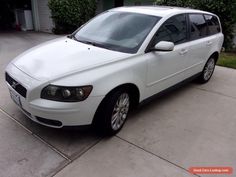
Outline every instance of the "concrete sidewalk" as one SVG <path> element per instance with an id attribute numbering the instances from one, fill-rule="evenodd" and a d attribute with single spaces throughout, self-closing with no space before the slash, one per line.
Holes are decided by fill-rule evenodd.
<path id="1" fill-rule="evenodd" d="M 160 177 L 191 177 L 196 176 L 188 173 L 188 168 L 194 166 L 230 166 L 236 169 L 236 107 L 236 70 L 221 67 L 217 67 L 212 79 L 207 85 L 199 85 L 191 83 L 175 91 L 153 101 L 142 107 L 131 115 L 125 126 L 119 134 L 111 138 L 104 138 L 99 136 L 88 130 L 71 129 L 67 130 L 53 129 L 41 126 L 31 121 L 21 113 L 10 98 L 7 88 L 4 82 L 4 69 L 9 62 L 16 56 L 25 50 L 42 42 L 59 37 L 54 35 L 33 32 L 27 33 L 18 32 L 0 34 L 0 137 L 0 177 L 39 177 L 43 176 L 70 177 L 80 176 L 87 177 L 95 176 L 98 177 L 122 177 L 126 176 L 133 177 Z M 216 175 L 200 175 L 204 177 L 214 176 Z M 219 177 L 224 177 L 224 175 L 219 175 Z"/>

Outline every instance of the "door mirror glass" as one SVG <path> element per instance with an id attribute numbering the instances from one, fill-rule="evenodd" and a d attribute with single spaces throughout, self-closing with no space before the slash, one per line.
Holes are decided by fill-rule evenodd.
<path id="1" fill-rule="evenodd" d="M 174 49 L 174 43 L 172 42 L 165 41 L 161 41 L 159 42 L 154 46 L 153 50 L 156 51 L 173 51 Z"/>

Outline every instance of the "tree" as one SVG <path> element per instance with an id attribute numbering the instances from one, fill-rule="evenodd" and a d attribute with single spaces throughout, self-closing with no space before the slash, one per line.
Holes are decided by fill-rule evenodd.
<path id="1" fill-rule="evenodd" d="M 221 21 L 223 32 L 225 36 L 224 47 L 227 49 L 231 49 L 233 45 L 234 29 L 234 25 L 236 22 L 236 1 L 234 0 L 157 0 L 156 3 L 160 5 L 176 6 L 183 7 L 187 7 L 208 11 L 217 14 L 221 20 Z"/>

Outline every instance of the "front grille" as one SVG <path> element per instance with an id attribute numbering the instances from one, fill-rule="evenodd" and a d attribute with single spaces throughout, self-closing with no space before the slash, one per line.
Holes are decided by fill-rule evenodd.
<path id="1" fill-rule="evenodd" d="M 9 75 L 8 73 L 5 73 L 5 78 L 9 85 L 22 96 L 26 98 L 27 91 L 28 90 L 24 87 L 10 76 Z"/>

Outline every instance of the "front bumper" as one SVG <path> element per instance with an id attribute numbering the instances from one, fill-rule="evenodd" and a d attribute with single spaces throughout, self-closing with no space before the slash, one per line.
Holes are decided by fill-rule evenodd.
<path id="1" fill-rule="evenodd" d="M 28 104 L 28 107 L 22 108 L 25 110 L 29 113 L 30 113 L 30 118 L 38 123 L 53 127 L 52 125 L 46 124 L 38 119 L 39 118 L 40 118 L 57 121 L 61 122 L 61 125 L 55 127 L 71 126 L 86 125 L 87 125 L 91 124 L 96 111 L 98 106 L 103 98 L 101 97 L 90 97 L 85 100 L 86 101 L 75 103 L 69 103 L 50 101 L 51 100 L 38 99 L 33 101 Z"/>
<path id="2" fill-rule="evenodd" d="M 40 88 L 42 87 L 39 81 L 37 81 L 27 75 L 12 65 L 11 68 L 8 67 L 7 72 L 14 80 L 18 82 L 27 89 L 27 94 L 25 98 L 16 91 L 11 85 L 7 83 L 10 92 L 18 97 L 19 97 L 20 103 L 21 104 L 17 104 L 21 111 L 32 120 L 40 124 L 47 126 L 56 128 L 60 128 L 64 126 L 72 126 L 87 125 L 91 124 L 96 111 L 100 103 L 104 97 L 102 96 L 96 96 L 89 97 L 85 100 L 81 102 L 72 103 L 60 102 L 53 101 L 40 98 L 38 93 L 34 89 L 37 88 L 41 91 Z"/>

